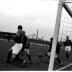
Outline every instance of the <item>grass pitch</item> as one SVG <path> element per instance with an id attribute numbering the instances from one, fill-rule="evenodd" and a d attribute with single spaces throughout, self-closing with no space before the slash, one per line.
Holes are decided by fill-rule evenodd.
<path id="1" fill-rule="evenodd" d="M 36 44 L 37 43 L 29 43 L 31 44 L 30 47 L 30 51 L 31 57 L 33 64 L 28 64 L 25 66 L 18 65 L 8 64 L 4 62 L 3 61 L 0 65 L 0 71 L 47 71 L 48 69 L 49 62 L 48 64 L 48 62 L 49 60 L 47 56 L 45 56 L 45 54 L 48 50 L 48 46 Z M 9 42 L 6 40 L 0 40 L 0 60 L 2 60 L 6 59 L 9 48 L 11 48 L 14 44 L 14 42 Z M 72 62 L 72 50 L 70 53 L 70 60 L 67 60 L 65 55 L 64 48 L 61 48 L 61 51 L 59 55 L 58 56 L 63 63 L 64 65 L 63 66 L 59 66 L 56 60 L 55 61 L 54 66 L 54 70 L 56 70 L 67 65 L 68 64 Z M 63 71 L 72 70 L 72 66 L 68 67 L 70 68 L 63 69 Z M 39 53 L 43 54 L 42 55 L 42 56 L 40 59 L 38 56 Z"/>

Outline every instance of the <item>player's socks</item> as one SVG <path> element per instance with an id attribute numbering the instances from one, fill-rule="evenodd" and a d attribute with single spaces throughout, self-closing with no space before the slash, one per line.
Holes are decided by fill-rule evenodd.
<path id="1" fill-rule="evenodd" d="M 58 63 L 60 63 L 62 62 L 58 59 L 60 58 L 56 58 L 56 61 L 57 59 Z"/>
<path id="2" fill-rule="evenodd" d="M 12 52 L 11 50 L 8 54 L 6 61 L 6 62 L 10 62 L 11 54 L 12 56 Z"/>
<path id="3" fill-rule="evenodd" d="M 32 62 L 31 57 L 28 53 L 27 55 L 30 62 L 31 64 Z"/>
<path id="4" fill-rule="evenodd" d="M 60 59 L 57 57 L 56 60 L 58 61 L 59 65 L 63 65 Z"/>
<path id="5" fill-rule="evenodd" d="M 69 54 L 70 53 L 66 52 L 66 58 L 69 59 Z"/>

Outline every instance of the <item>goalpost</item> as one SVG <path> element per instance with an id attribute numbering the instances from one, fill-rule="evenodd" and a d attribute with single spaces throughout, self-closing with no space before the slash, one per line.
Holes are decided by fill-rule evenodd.
<path id="1" fill-rule="evenodd" d="M 56 47 L 58 40 L 59 33 L 60 25 L 61 18 L 62 8 L 64 7 L 67 12 L 70 16 L 71 18 L 72 16 L 72 12 L 68 5 L 67 5 L 65 1 L 67 0 L 59 0 L 58 9 L 57 14 L 55 27 L 53 40 L 51 53 L 50 59 L 49 66 L 48 70 L 52 71 L 54 66 L 54 61 L 55 57 Z"/>
<path id="2" fill-rule="evenodd" d="M 49 66 L 48 70 L 51 71 L 53 70 L 54 62 L 55 57 L 56 47 L 58 39 L 59 32 L 60 24 L 61 15 L 63 4 L 65 0 L 59 0 L 58 9 L 57 14 L 55 27 L 54 34 L 52 47 L 50 59 Z"/>

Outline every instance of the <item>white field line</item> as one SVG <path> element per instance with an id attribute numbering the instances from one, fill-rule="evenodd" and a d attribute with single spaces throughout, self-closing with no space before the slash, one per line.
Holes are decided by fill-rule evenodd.
<path id="1" fill-rule="evenodd" d="M 72 65 L 72 63 L 69 64 L 55 71 L 59 71 L 68 67 Z"/>

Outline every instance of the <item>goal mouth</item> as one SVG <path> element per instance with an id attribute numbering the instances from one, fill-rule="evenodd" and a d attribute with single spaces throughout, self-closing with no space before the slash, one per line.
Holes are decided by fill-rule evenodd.
<path id="1" fill-rule="evenodd" d="M 64 40 L 66 36 L 69 36 L 71 34 L 67 33 L 67 30 L 68 30 L 68 32 L 70 31 L 68 29 L 70 29 L 71 26 L 69 28 L 68 27 L 67 28 L 65 27 L 65 25 L 66 24 L 65 21 L 64 22 L 65 24 L 64 25 L 62 20 L 62 10 L 64 8 L 70 17 L 72 17 L 72 11 L 71 8 L 68 5 L 67 3 L 69 3 L 69 2 L 66 2 L 66 0 L 59 0 L 59 4 L 58 4 L 57 17 L 56 17 L 56 24 L 55 24 L 54 36 L 53 36 L 52 50 L 51 50 L 50 63 L 49 63 L 49 67 L 48 70 L 52 71 L 54 66 L 54 59 L 55 59 L 56 46 L 59 39 L 60 38 L 61 41 L 62 39 Z M 64 28 L 66 28 L 65 31 L 66 31 L 66 35 L 65 32 L 63 34 Z M 67 25 L 69 25 L 68 23 L 70 22 L 67 22 Z M 60 27 L 63 25 L 63 28 Z M 65 16 L 66 17 L 66 15 Z M 71 24 L 70 24 L 71 25 Z M 63 38 L 64 37 L 64 38 Z"/>

